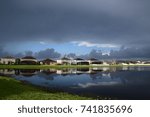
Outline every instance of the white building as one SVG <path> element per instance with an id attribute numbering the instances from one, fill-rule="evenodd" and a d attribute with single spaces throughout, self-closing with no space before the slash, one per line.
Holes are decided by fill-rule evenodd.
<path id="1" fill-rule="evenodd" d="M 77 58 L 75 60 L 74 58 L 71 62 L 72 65 L 77 65 L 78 62 L 82 62 L 83 60 L 84 59 Z"/>
<path id="2" fill-rule="evenodd" d="M 59 60 L 57 60 L 57 64 L 71 64 L 72 60 L 71 62 L 71 59 L 64 57 Z"/>
<path id="3" fill-rule="evenodd" d="M 89 64 L 92 65 L 102 65 L 104 62 L 94 58 L 92 58 L 88 60 Z"/>
<path id="4" fill-rule="evenodd" d="M 10 56 L 5 57 L 1 58 L 0 63 L 3 64 L 14 64 L 16 60 L 16 59 Z"/>
<path id="5" fill-rule="evenodd" d="M 80 58 L 77 58 L 72 60 L 72 64 L 77 65 L 89 65 L 89 62 L 85 60 Z"/>
<path id="6" fill-rule="evenodd" d="M 38 61 L 36 60 L 37 59 L 31 56 L 27 56 L 20 59 L 20 61 L 21 64 L 29 64 L 27 65 L 33 64 L 37 64 Z"/>

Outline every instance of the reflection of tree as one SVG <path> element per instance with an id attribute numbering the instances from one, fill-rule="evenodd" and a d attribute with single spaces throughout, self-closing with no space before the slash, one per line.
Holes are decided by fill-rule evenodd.
<path id="1" fill-rule="evenodd" d="M 20 70 L 18 69 L 15 70 L 15 75 L 20 75 Z"/>
<path id="2" fill-rule="evenodd" d="M 89 68 L 77 68 L 76 70 L 78 71 L 85 72 L 89 71 Z"/>
<path id="3" fill-rule="evenodd" d="M 100 81 L 103 80 L 109 81 L 114 80 L 120 81 L 121 83 L 126 84 L 141 84 L 143 83 L 148 84 L 150 81 L 150 77 L 149 79 L 150 74 L 149 70 L 150 70 L 149 68 L 139 67 L 128 67 L 126 71 L 125 68 L 121 67 L 112 67 L 107 69 L 103 69 L 103 67 L 101 68 L 89 68 L 73 68 L 69 69 L 69 68 L 62 69 L 56 70 L 58 69 L 48 69 L 44 70 L 30 69 L 21 69 L 23 70 L 15 69 L 0 69 L 0 74 L 3 75 L 8 76 L 17 75 L 21 75 L 26 77 L 30 77 L 34 75 L 36 75 L 39 77 L 41 77 L 47 80 L 54 80 L 59 73 L 60 74 L 60 77 L 67 76 L 69 77 L 67 78 L 71 78 L 73 76 L 71 75 L 76 75 L 78 78 L 78 75 L 87 74 L 92 80 L 96 80 L 100 79 Z M 58 73 L 57 72 L 58 70 L 60 72 Z M 39 72 L 40 71 L 42 72 Z"/>

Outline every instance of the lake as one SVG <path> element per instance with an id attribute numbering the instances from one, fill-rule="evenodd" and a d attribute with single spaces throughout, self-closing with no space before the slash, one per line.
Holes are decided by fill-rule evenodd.
<path id="1" fill-rule="evenodd" d="M 126 99 L 124 100 L 133 99 L 150 99 L 150 67 L 103 67 L 95 68 L 97 67 L 93 68 L 75 68 L 53 69 L 26 70 L 24 69 L 25 70 L 4 69 L 0 69 L 0 75 L 3 76 L 9 76 L 18 80 L 38 86 L 43 87 L 45 87 L 50 90 L 55 89 L 67 92 L 84 96 L 93 97 L 97 99 L 102 96 L 103 97 L 110 97 L 113 99 Z"/>

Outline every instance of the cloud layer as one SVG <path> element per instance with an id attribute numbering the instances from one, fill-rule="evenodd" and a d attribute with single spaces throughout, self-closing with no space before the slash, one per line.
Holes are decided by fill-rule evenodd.
<path id="1" fill-rule="evenodd" d="M 15 42 L 23 42 L 38 41 L 44 45 L 44 41 L 51 43 L 76 42 L 76 44 L 80 46 L 95 47 L 105 47 L 109 48 L 124 46 L 131 49 L 126 49 L 115 52 L 113 50 L 110 54 L 117 57 L 120 52 L 124 57 L 129 56 L 147 57 L 150 49 L 149 45 L 150 41 L 150 13 L 149 15 L 150 7 L 150 0 L 10 0 L 2 0 L 0 6 L 0 40 L 3 45 L 8 43 Z M 42 55 L 45 56 L 44 52 L 42 51 L 36 54 L 38 57 Z M 21 56 L 20 52 L 17 56 Z M 57 57 L 60 55 L 55 55 L 53 56 Z M 50 52 L 53 50 L 49 50 Z M 5 53 L 1 53 L 2 55 Z"/>
<path id="2" fill-rule="evenodd" d="M 143 48 L 139 49 L 135 48 L 127 48 L 121 47 L 120 50 L 111 50 L 109 55 L 107 54 L 104 55 L 101 50 L 96 50 L 94 49 L 92 50 L 87 54 L 76 55 L 75 53 L 71 53 L 64 56 L 66 56 L 70 58 L 80 58 L 87 59 L 91 58 L 102 59 L 142 59 L 140 58 L 145 59 L 150 58 L 150 51 L 146 51 L 150 48 Z M 2 47 L 0 47 L 0 57 L 11 56 L 13 56 L 17 58 L 21 58 L 25 56 L 33 56 L 40 60 L 40 59 L 44 59 L 48 58 L 57 59 L 62 57 L 65 55 L 63 55 L 55 50 L 56 49 L 50 48 L 48 48 L 44 50 L 42 50 L 38 52 L 26 51 L 21 53 L 13 54 L 12 54 L 8 52 L 4 51 Z"/>
<path id="3" fill-rule="evenodd" d="M 33 56 L 37 58 L 38 59 L 43 59 L 50 58 L 54 59 L 62 57 L 61 56 L 61 54 L 57 52 L 52 48 L 48 48 L 44 50 L 42 50 L 38 52 L 35 53 L 31 51 L 27 51 L 20 53 L 14 54 L 7 52 L 4 51 L 2 47 L 0 47 L 0 57 L 11 56 L 18 58 L 21 58 L 25 56 Z"/>
<path id="4" fill-rule="evenodd" d="M 150 17 L 149 13 L 150 9 L 150 1 L 148 0 L 103 0 L 58 0 L 10 0 L 12 1 L 7 0 L 3 0 L 2 4 L 0 4 L 0 37 L 3 43 L 7 43 L 11 40 L 17 41 L 38 40 L 44 39 L 53 42 L 79 41 L 89 41 L 94 43 L 105 44 L 117 44 L 131 46 L 138 46 L 142 44 L 144 46 L 150 43 L 150 21 L 149 23 Z"/>
<path id="5" fill-rule="evenodd" d="M 72 43 L 77 45 L 80 46 L 92 47 L 103 48 L 117 48 L 119 46 L 112 44 L 101 44 L 93 43 L 85 41 L 73 41 Z"/>

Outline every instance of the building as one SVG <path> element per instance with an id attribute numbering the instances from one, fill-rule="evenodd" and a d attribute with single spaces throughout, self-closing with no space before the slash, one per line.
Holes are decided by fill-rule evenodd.
<path id="1" fill-rule="evenodd" d="M 3 64 L 12 65 L 10 64 L 15 64 L 16 61 L 14 57 L 8 56 L 6 57 L 1 58 L 0 63 Z"/>
<path id="2" fill-rule="evenodd" d="M 70 61 L 72 60 L 66 57 L 64 57 L 59 60 L 57 60 L 57 64 L 63 65 L 61 64 L 66 65 L 71 64 L 72 61 Z"/>
<path id="3" fill-rule="evenodd" d="M 112 63 L 107 62 L 103 62 L 103 63 L 104 66 L 108 66 Z"/>
<path id="4" fill-rule="evenodd" d="M 127 61 L 123 60 L 117 60 L 116 63 L 118 65 L 128 65 L 129 63 Z"/>
<path id="5" fill-rule="evenodd" d="M 74 58 L 76 59 L 72 60 L 72 64 L 79 65 L 89 65 L 89 62 L 81 58 Z"/>
<path id="6" fill-rule="evenodd" d="M 97 59 L 93 58 L 92 58 L 88 60 L 89 64 L 92 65 L 102 65 L 103 63 L 104 62 Z"/>
<path id="7" fill-rule="evenodd" d="M 150 64 L 150 61 L 143 61 L 142 64 Z"/>
<path id="8" fill-rule="evenodd" d="M 54 60 L 50 59 L 46 59 L 42 61 L 41 60 L 40 64 L 45 65 L 55 65 L 57 62 Z"/>
<path id="9" fill-rule="evenodd" d="M 20 64 L 25 65 L 34 65 L 38 64 L 38 61 L 36 60 L 37 59 L 31 56 L 27 56 L 20 59 Z"/>

